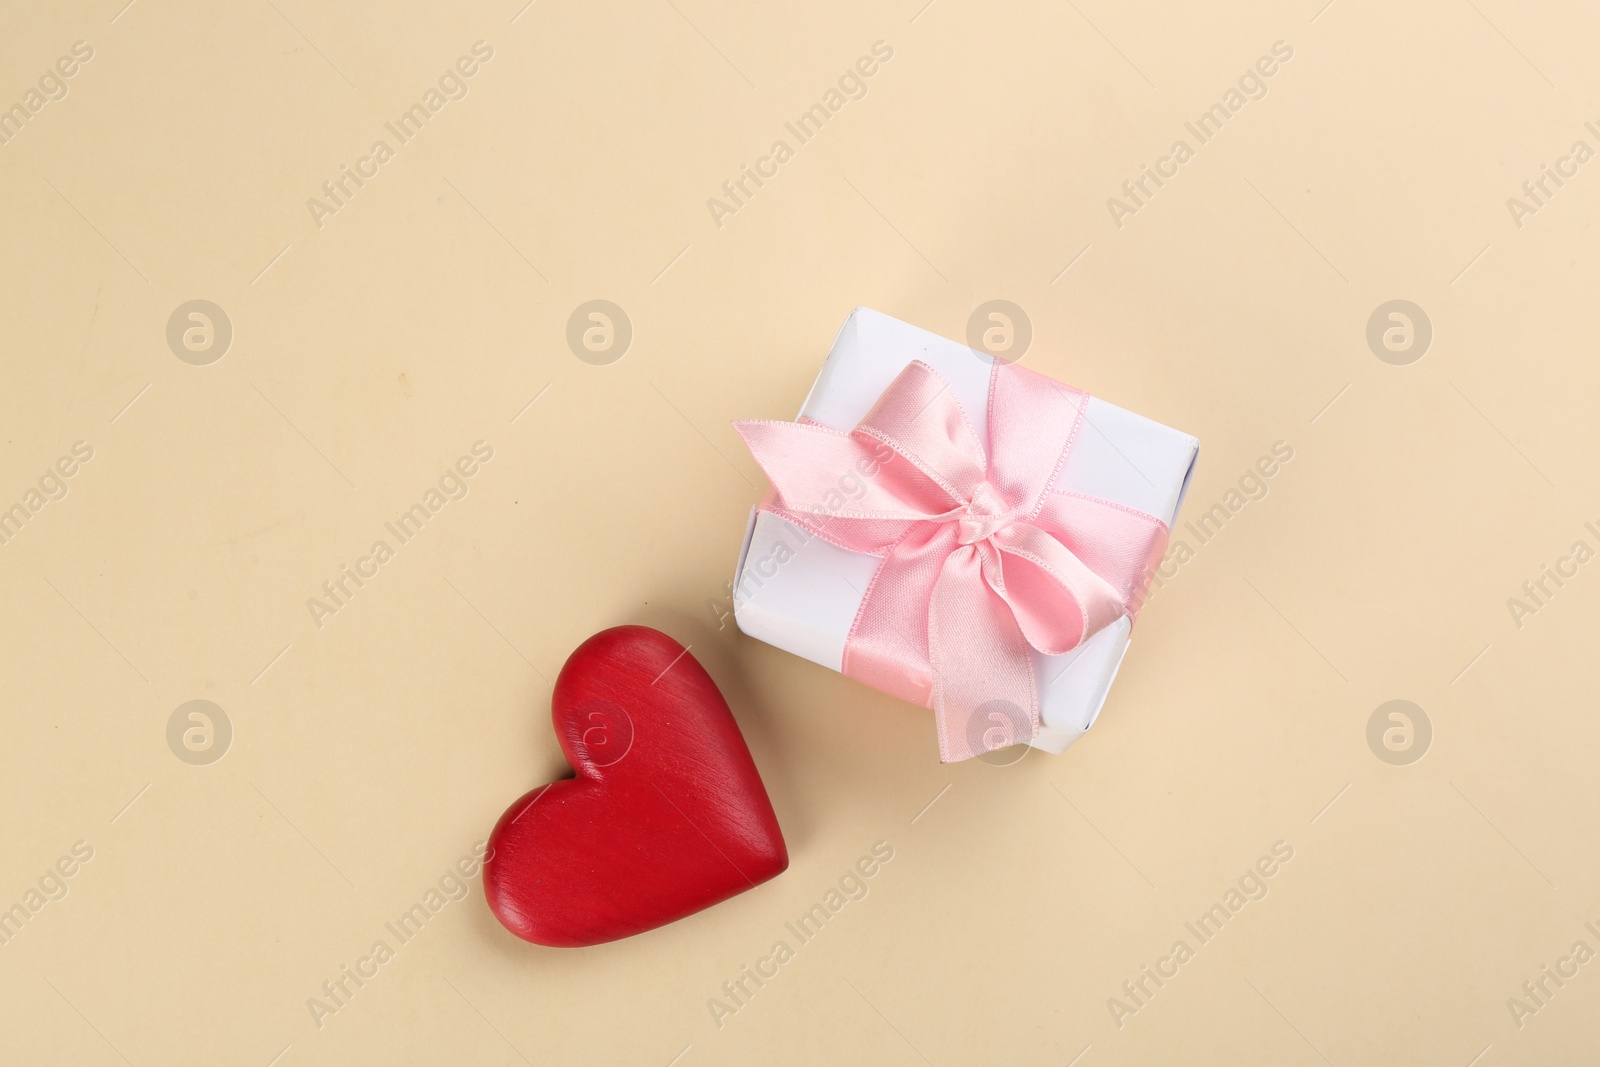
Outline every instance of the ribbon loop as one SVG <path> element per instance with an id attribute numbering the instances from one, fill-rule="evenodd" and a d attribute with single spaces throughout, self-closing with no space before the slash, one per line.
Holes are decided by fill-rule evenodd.
<path id="1" fill-rule="evenodd" d="M 739 422 L 733 424 L 775 487 L 764 509 L 846 548 L 881 558 L 847 637 L 842 671 L 853 679 L 935 710 L 942 761 L 957 761 L 1022 739 L 1011 731 L 983 730 L 984 709 L 1002 708 L 1037 735 L 1040 706 L 1031 653 L 1064 654 L 1124 615 L 1136 614 L 1146 575 L 1164 552 L 1169 530 L 1158 518 L 1097 498 L 1051 491 L 1084 416 L 1088 396 L 1012 364 L 995 363 L 989 394 L 987 451 L 946 382 L 920 360 L 907 366 L 848 435 L 815 423 Z"/>

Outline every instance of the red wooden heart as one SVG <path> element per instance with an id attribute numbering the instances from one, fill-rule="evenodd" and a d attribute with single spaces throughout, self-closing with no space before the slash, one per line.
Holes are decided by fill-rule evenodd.
<path id="1" fill-rule="evenodd" d="M 772 806 L 736 722 L 714 682 L 687 650 L 663 633 L 643 626 L 622 626 L 595 634 L 571 654 L 553 687 L 552 718 L 559 742 L 577 776 L 534 789 L 506 810 L 491 835 L 482 878 L 490 909 L 513 934 L 539 944 L 564 947 L 599 944 L 663 925 L 724 900 L 781 873 L 788 865 L 787 851 Z"/>

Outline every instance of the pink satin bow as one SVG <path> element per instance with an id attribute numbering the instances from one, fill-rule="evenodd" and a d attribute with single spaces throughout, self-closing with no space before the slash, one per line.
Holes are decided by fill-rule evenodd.
<path id="1" fill-rule="evenodd" d="M 942 762 L 952 762 L 1036 737 L 1041 719 L 1032 650 L 1048 655 L 1064 654 L 1123 615 L 1135 615 L 1146 576 L 1165 550 L 1169 529 L 1154 517 L 1103 499 L 1050 491 L 1084 420 L 1088 395 L 1012 364 L 996 362 L 988 395 L 988 455 L 953 393 L 933 369 L 920 361 L 907 365 L 853 432 L 844 433 L 814 422 L 740 421 L 733 424 L 775 487 L 761 507 L 841 547 L 882 557 L 846 640 L 842 672 L 858 681 L 935 710 Z"/>

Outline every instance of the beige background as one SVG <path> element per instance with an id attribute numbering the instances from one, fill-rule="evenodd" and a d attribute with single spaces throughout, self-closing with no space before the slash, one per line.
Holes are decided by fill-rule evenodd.
<path id="1" fill-rule="evenodd" d="M 0 1062 L 77 1064 L 620 1063 L 1148 1064 L 1567 1064 L 1600 1054 L 1600 964 L 1590 962 L 1519 1028 L 1506 1002 L 1600 925 L 1593 700 L 1600 566 L 1587 565 L 1519 628 L 1505 603 L 1599 521 L 1594 343 L 1600 163 L 1588 164 L 1518 228 L 1505 202 L 1600 121 L 1593 13 L 1488 0 L 1209 5 L 825 3 L 774 8 L 687 0 L 326 6 L 294 0 L 12 3 L 0 10 L 0 103 L 15 103 L 80 39 L 95 55 L 0 153 L 1 507 L 17 503 L 79 439 L 95 454 L 1 552 L 0 907 L 19 902 L 79 840 L 94 855 L 0 952 Z M 849 308 L 864 304 L 952 337 L 995 297 L 1025 308 L 1035 334 L 1025 364 L 1199 436 L 1204 450 L 1184 518 L 1213 505 L 1279 440 L 1295 458 L 1154 596 L 1100 723 L 1064 757 L 940 767 L 929 716 L 718 625 L 745 517 L 763 482 L 727 420 L 791 416 Z M 666 929 L 591 951 L 549 951 L 515 941 L 488 914 L 476 880 L 319 1028 L 307 1005 L 482 838 L 512 798 L 565 770 L 548 725 L 549 678 L 591 631 L 623 622 L 652 623 L 688 643 L 728 695 L 768 783 L 794 862 L 778 880 Z M 479 439 L 495 457 L 320 630 L 305 605 Z M 894 58 L 721 229 L 705 204 L 880 39 Z M 306 205 L 479 39 L 494 58 L 320 229 Z M 879 840 L 895 859 L 720 1029 L 707 1005 Z M 1106 204 L 1281 39 L 1294 59 L 1119 229 Z M 597 297 L 625 308 L 635 336 L 621 361 L 595 367 L 567 349 L 568 315 Z M 1397 297 L 1424 308 L 1435 336 L 1420 362 L 1389 366 L 1367 347 L 1368 316 Z M 224 759 L 192 767 L 168 750 L 168 716 L 192 698 L 219 704 L 234 727 Z M 235 336 L 219 362 L 190 366 L 167 347 L 167 318 L 193 298 L 223 307 Z M 1368 717 L 1388 699 L 1414 700 L 1433 725 L 1424 759 L 1392 767 L 1367 746 Z M 1279 840 L 1294 856 L 1209 944 L 1185 931 Z M 1119 1028 L 1107 1001 L 1182 938 L 1195 956 Z"/>

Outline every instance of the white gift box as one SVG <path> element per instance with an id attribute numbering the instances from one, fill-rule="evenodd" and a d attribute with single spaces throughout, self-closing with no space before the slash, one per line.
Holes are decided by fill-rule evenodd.
<path id="1" fill-rule="evenodd" d="M 880 558 L 838 547 L 773 514 L 753 509 L 734 577 L 734 614 L 742 632 L 838 672 L 841 668 L 847 637 Z M 992 366 L 987 357 L 964 345 L 866 308 L 857 308 L 848 316 L 798 416 L 844 432 L 852 431 L 898 374 L 915 359 L 928 364 L 947 382 L 987 451 L 987 403 Z M 1198 454 L 1197 439 L 1091 396 L 1080 430 L 1051 490 L 1095 496 L 1142 511 L 1173 526 Z M 1059 754 L 1091 725 L 1100 711 L 1129 644 L 1131 623 L 1125 615 L 1063 656 L 1033 655 L 1040 699 L 1041 727 L 1032 747 Z"/>

